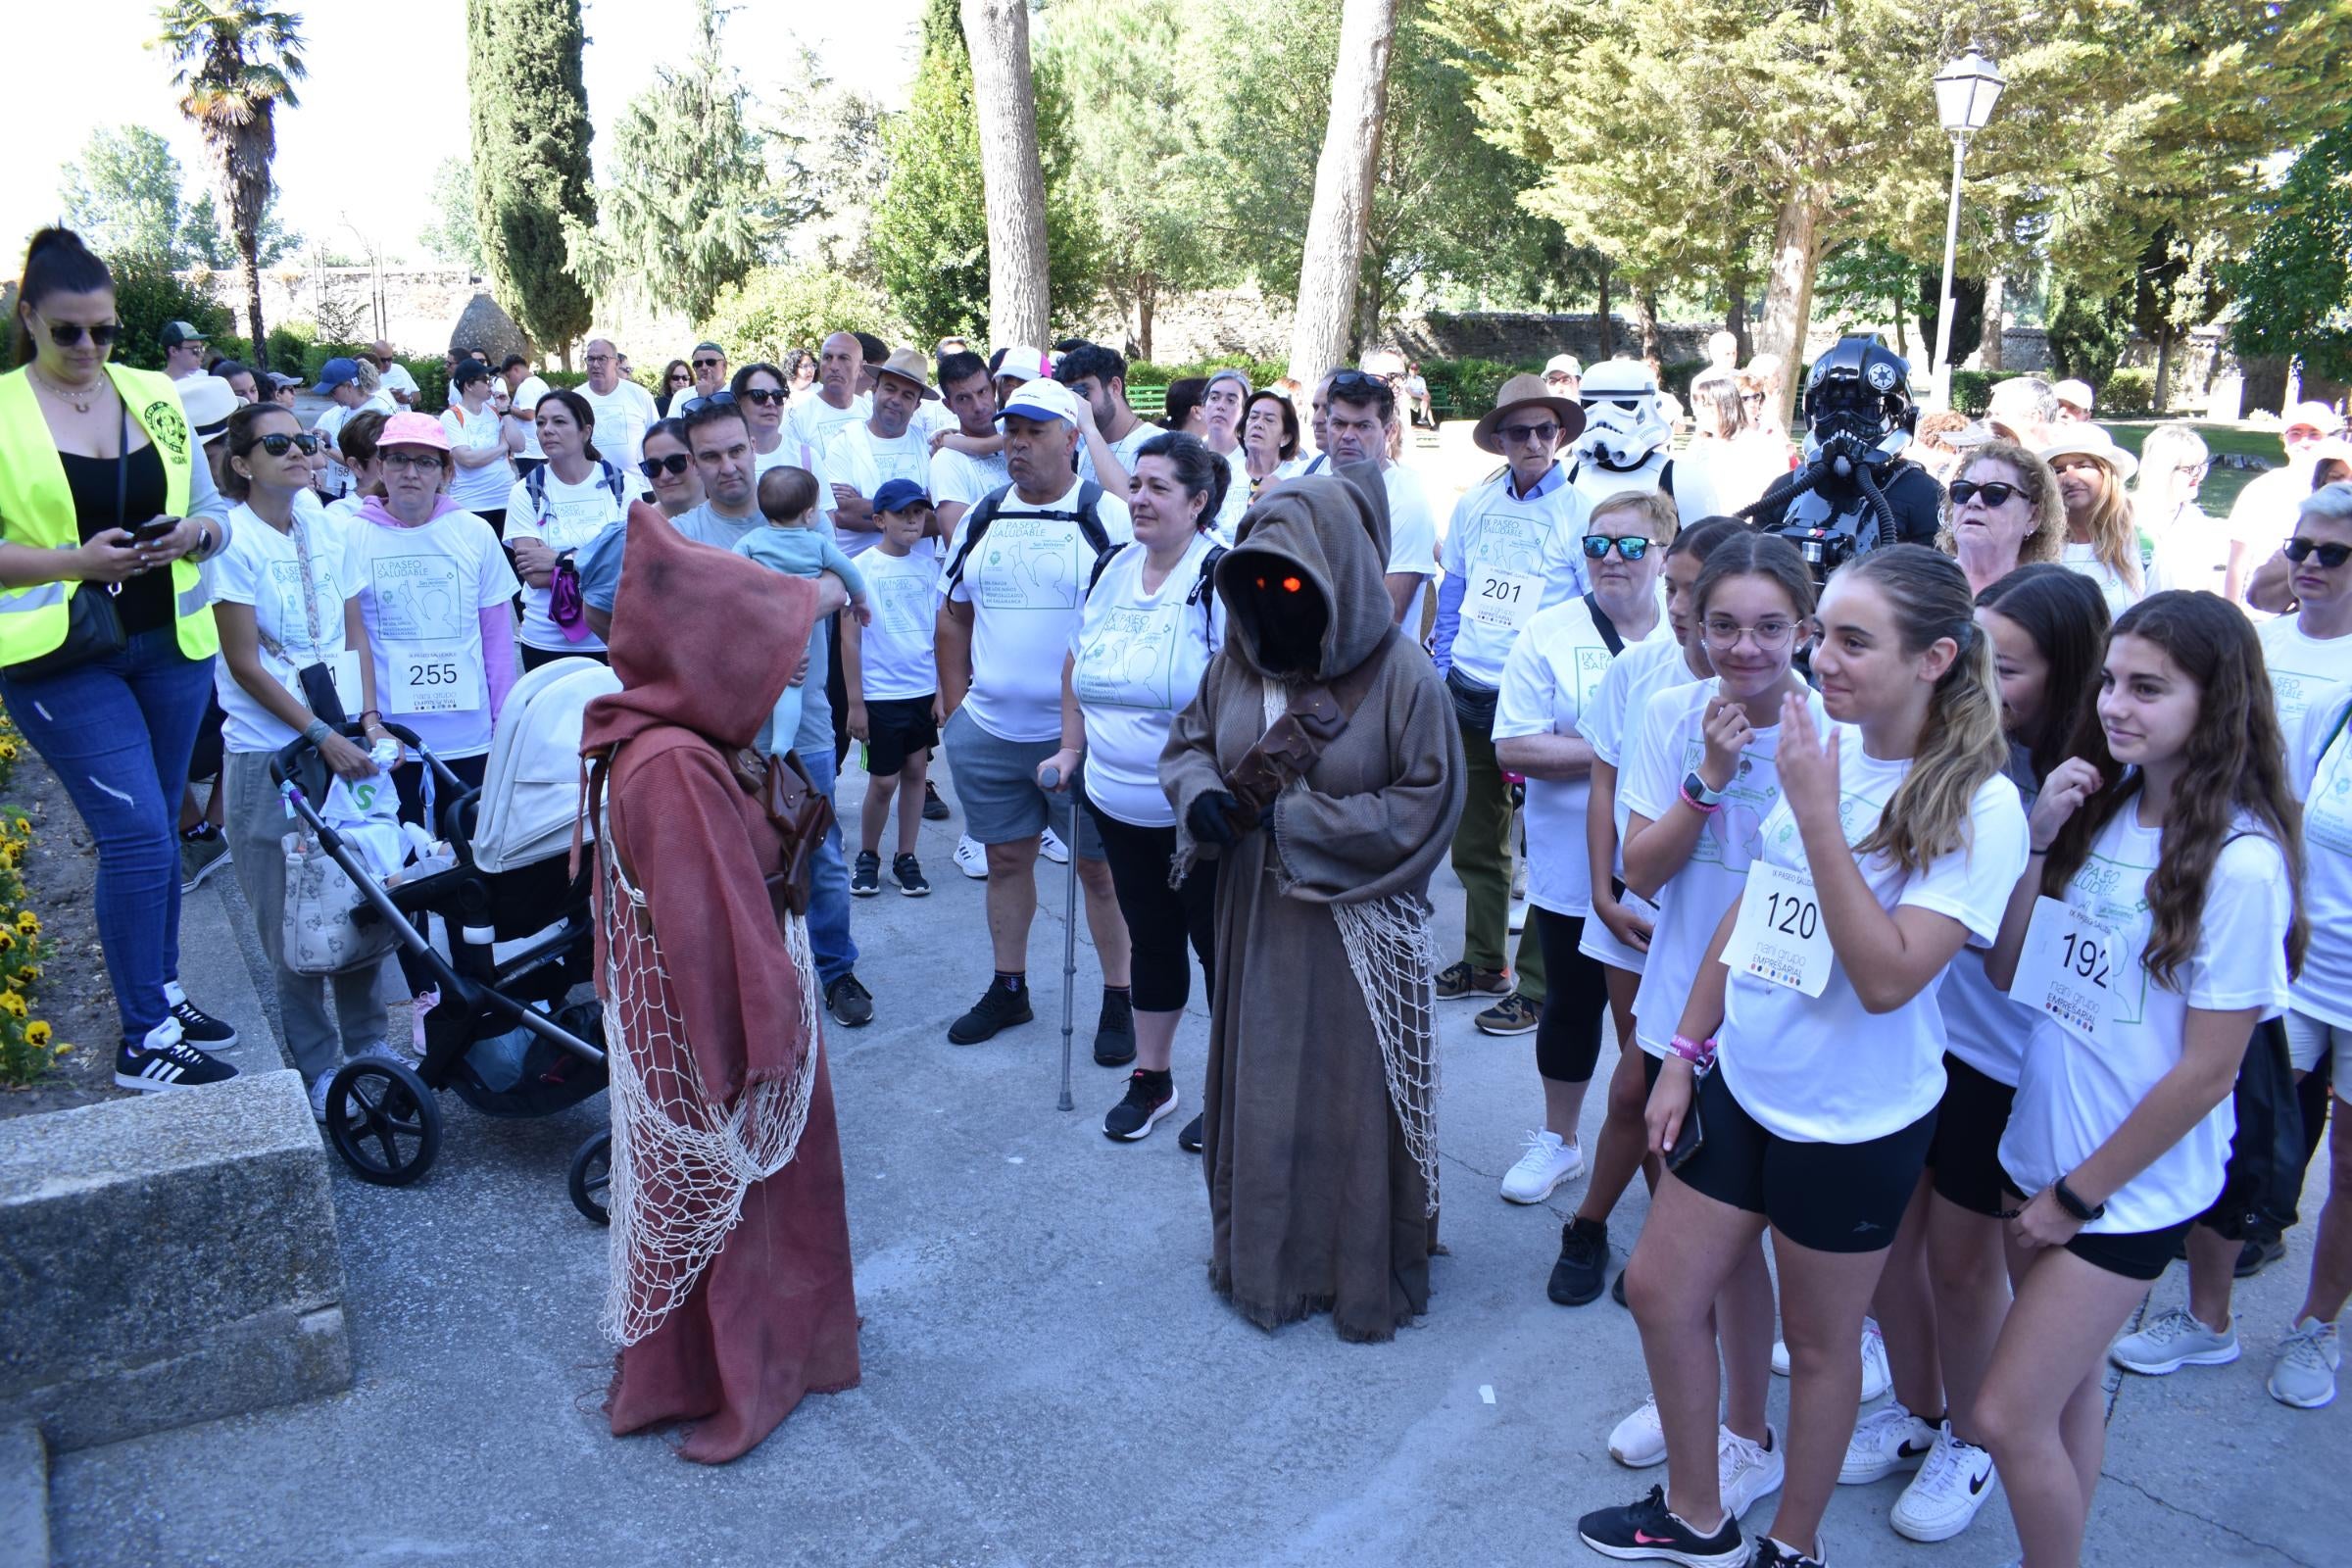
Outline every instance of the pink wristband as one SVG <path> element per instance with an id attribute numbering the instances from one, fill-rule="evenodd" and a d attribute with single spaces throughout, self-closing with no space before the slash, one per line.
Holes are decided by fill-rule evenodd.
<path id="1" fill-rule="evenodd" d="M 1669 1049 L 1672 1054 L 1701 1068 L 1711 1066 L 1716 1054 L 1716 1042 L 1712 1039 L 1703 1042 L 1694 1042 L 1679 1034 L 1672 1038 Z"/>
<path id="2" fill-rule="evenodd" d="M 1691 795 L 1687 787 L 1678 786 L 1678 793 L 1683 803 L 1703 815 L 1718 813 L 1722 808 L 1720 803 L 1710 804 L 1702 802 Z"/>

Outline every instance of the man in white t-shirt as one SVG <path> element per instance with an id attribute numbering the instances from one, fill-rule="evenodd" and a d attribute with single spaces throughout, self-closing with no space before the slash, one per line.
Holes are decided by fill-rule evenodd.
<path id="1" fill-rule="evenodd" d="M 1011 482 L 995 420 L 1000 405 L 985 360 L 968 350 L 944 354 L 937 364 L 942 404 L 956 422 L 952 434 L 965 443 L 983 443 L 986 449 L 977 453 L 934 437 L 928 489 L 942 539 L 950 537 L 965 513 L 985 495 Z"/>
<path id="2" fill-rule="evenodd" d="M 687 400 L 712 396 L 729 387 L 728 358 L 723 348 L 714 342 L 706 341 L 697 345 L 688 358 L 693 376 L 692 389 L 687 395 Z M 673 404 L 672 414 L 682 414 Z"/>
<path id="3" fill-rule="evenodd" d="M 509 391 L 509 402 L 505 416 L 520 433 L 522 441 L 514 462 L 518 477 L 524 477 L 546 463 L 536 435 L 535 412 L 539 399 L 550 391 L 549 383 L 532 371 L 528 361 L 520 354 L 510 354 L 502 365 L 502 377 Z"/>
<path id="4" fill-rule="evenodd" d="M 585 365 L 589 380 L 577 390 L 595 414 L 594 442 L 605 458 L 632 475 L 632 483 L 643 494 L 642 475 L 638 473 L 645 431 L 661 417 L 650 393 L 642 386 L 621 376 L 619 351 L 609 338 L 596 338 L 585 346 Z"/>
<path id="5" fill-rule="evenodd" d="M 881 527 L 871 500 L 890 479 L 905 479 L 920 487 L 927 485 L 932 457 L 929 440 L 911 425 L 915 413 L 926 403 L 938 403 L 940 394 L 929 385 L 925 362 L 918 351 L 904 348 L 890 356 L 878 373 L 866 419 L 840 427 L 818 461 L 819 506 L 844 553 L 855 558 L 878 542 Z M 926 538 L 918 553 L 933 554 L 936 546 Z"/>
<path id="6" fill-rule="evenodd" d="M 856 387 L 863 372 L 863 354 L 856 334 L 839 330 L 826 337 L 820 346 L 815 395 L 800 397 L 791 404 L 784 426 L 784 445 L 799 454 L 794 462 L 815 473 L 823 451 L 841 427 L 865 418 L 870 412 L 870 401 L 858 395 Z"/>
<path id="7" fill-rule="evenodd" d="M 390 341 L 378 339 L 372 345 L 372 356 L 378 368 L 381 386 L 403 410 L 415 410 L 421 391 L 414 376 L 399 361 Z"/>
<path id="8" fill-rule="evenodd" d="M 184 380 L 207 373 L 204 364 L 209 341 L 198 329 L 186 321 L 173 320 L 167 323 L 160 336 L 160 343 L 165 355 L 165 373 L 172 380 Z"/>
<path id="9" fill-rule="evenodd" d="M 1064 355 L 1054 370 L 1054 378 L 1070 388 L 1079 406 L 1082 443 L 1078 470 L 1082 478 L 1090 478 L 1123 498 L 1130 492 L 1135 454 L 1148 440 L 1166 432 L 1137 416 L 1126 402 L 1126 360 L 1113 350 L 1089 342 L 1076 347 Z"/>
<path id="10" fill-rule="evenodd" d="M 1437 529 L 1426 492 L 1416 476 L 1388 458 L 1391 429 L 1397 419 L 1395 393 L 1387 379 L 1355 370 L 1343 370 L 1330 377 L 1324 389 L 1326 412 L 1323 445 L 1332 468 L 1357 462 L 1371 462 L 1381 469 L 1389 500 L 1391 530 L 1390 554 L 1385 579 L 1396 616 L 1410 637 L 1419 638 L 1419 596 L 1437 569 Z"/>
<path id="11" fill-rule="evenodd" d="M 2291 601 L 2286 563 L 2278 553 L 2292 535 L 2301 502 L 2311 493 L 2317 458 L 2325 442 L 2345 430 L 2345 418 L 2324 403 L 2306 401 L 2287 410 L 2280 432 L 2286 463 L 2256 476 L 2242 490 L 2229 516 L 2230 554 L 2225 576 L 2225 593 L 2231 599 L 2274 613 L 2283 612 Z"/>
<path id="12" fill-rule="evenodd" d="M 985 847 L 988 917 L 996 974 L 982 1000 L 949 1028 L 952 1043 L 976 1044 L 1034 1016 L 1026 977 L 1028 938 L 1037 901 L 1034 874 L 1044 832 L 1056 819 L 1077 856 L 1090 924 L 1106 982 L 1096 1054 L 1116 1059 L 1120 1036 L 1133 1051 L 1127 981 L 1129 942 L 1092 819 L 1071 823 L 1073 793 L 1042 789 L 1035 772 L 1061 745 L 1061 672 L 1097 560 L 1133 537 L 1126 503 L 1079 479 L 1072 468 L 1080 415 L 1068 387 L 1041 378 L 1018 389 L 1002 413 L 1011 483 L 986 509 L 965 514 L 953 540 L 936 639 L 940 706 L 948 720 L 943 736 L 968 834 Z M 983 539 L 971 532 L 980 515 L 989 515 Z"/>

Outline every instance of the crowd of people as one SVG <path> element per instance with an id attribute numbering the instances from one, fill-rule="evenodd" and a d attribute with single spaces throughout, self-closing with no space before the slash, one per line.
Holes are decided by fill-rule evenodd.
<path id="1" fill-rule="evenodd" d="M 394 720 L 473 786 L 517 675 L 560 657 L 651 670 L 686 573 L 626 572 L 629 553 L 710 545 L 831 597 L 719 575 L 806 647 L 730 699 L 727 743 L 790 754 L 827 801 L 854 745 L 866 774 L 855 853 L 835 826 L 815 848 L 805 929 L 822 1010 L 849 1029 L 875 1017 L 853 933 L 854 900 L 927 894 L 919 823 L 961 813 L 956 868 L 984 883 L 993 978 L 945 1033 L 969 1048 L 1035 1020 L 1027 964 L 1040 858 L 1074 867 L 1102 978 L 1094 1058 L 1131 1071 L 1103 1133 L 1133 1143 L 1183 1109 L 1174 1052 L 1197 962 L 1211 1013 L 1203 1102 L 1176 1136 L 1204 1158 L 1215 1288 L 1264 1326 L 1327 1311 L 1345 1337 L 1381 1341 L 1428 1309 L 1437 1215 L 1435 1020 L 1461 1000 L 1484 1034 L 1535 1037 L 1528 1131 L 1499 1197 L 1526 1205 L 1586 1181 L 1543 1288 L 1570 1309 L 1610 1292 L 1611 1213 L 1638 1173 L 1652 1199 L 1613 1293 L 1639 1322 L 1654 1395 L 1608 1435 L 1612 1455 L 1666 1482 L 1581 1520 L 1583 1539 L 1616 1558 L 1819 1568 L 1835 1488 L 1912 1471 L 1891 1526 L 1914 1541 L 1948 1540 L 2005 1492 L 2031 1568 L 2077 1562 L 2101 1464 L 2104 1364 L 2153 1376 L 2237 1358 L 2230 1281 L 2283 1252 L 2230 1139 L 2246 1059 L 2281 1053 L 2309 1163 L 2351 1072 L 2352 451 L 2330 407 L 2289 408 L 2281 463 L 2247 486 L 2225 525 L 2197 506 L 2210 455 L 2185 423 L 2120 445 L 2082 384 L 2007 379 L 1984 418 L 1915 414 L 1893 356 L 1843 344 L 1813 367 L 1801 446 L 1782 426 L 1782 371 L 1720 333 L 1682 412 L 1640 361 L 1558 359 L 1505 383 L 1470 437 L 1497 466 L 1440 517 L 1401 449 L 1430 396 L 1416 368 L 1339 368 L 1309 388 L 1224 371 L 1170 386 L 1159 421 L 1130 407 L 1123 357 L 1093 342 L 923 353 L 845 330 L 773 366 L 702 342 L 646 393 L 611 340 L 590 341 L 580 389 L 453 349 L 446 409 L 427 412 L 387 345 L 325 364 L 307 429 L 283 380 L 216 362 L 184 322 L 166 331 L 167 375 L 119 367 L 112 279 L 69 232 L 35 238 L 18 297 L 18 370 L 0 378 L 0 699 L 59 775 L 98 846 L 97 922 L 122 1023 L 116 1082 L 151 1091 L 219 1082 L 233 1035 L 177 985 L 179 899 L 230 863 L 279 973 L 282 1031 L 317 1105 L 343 1059 L 396 1054 L 378 973 L 297 975 L 279 955 L 289 865 L 269 758 L 300 736 L 346 781 L 389 770 L 405 820 L 429 822 L 432 776 L 385 731 Z M 2339 1104 L 2308 1295 L 2268 1374 L 2281 1403 L 2328 1403 L 2352 1268 L 2352 1138 Z M 1461 950 L 1435 951 L 1429 880 L 1448 857 L 1462 888 Z M 2189 1303 L 2121 1331 L 2175 1256 L 2188 1259 Z M 1614 1042 L 1599 1136 L 1587 1158 L 1583 1102 Z M 695 1456 L 759 1442 L 790 1400 Z M 1748 1542 L 1740 1517 L 1779 1491 L 1771 1535 Z M 1791 1380 L 1786 1431 L 1765 1417 L 1773 1374 Z M 438 1000 L 419 970 L 405 992 L 418 1020 Z"/>

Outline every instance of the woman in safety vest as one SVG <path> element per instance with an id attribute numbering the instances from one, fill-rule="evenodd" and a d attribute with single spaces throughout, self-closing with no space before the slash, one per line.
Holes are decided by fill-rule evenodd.
<path id="1" fill-rule="evenodd" d="M 193 1087 L 234 1077 L 235 1068 L 206 1054 L 236 1044 L 236 1031 L 190 1004 L 177 979 L 181 885 L 176 813 L 212 680 L 218 633 L 197 564 L 226 543 L 227 514 L 172 382 L 162 374 L 107 363 L 121 330 L 112 274 L 71 230 L 38 232 L 27 250 L 17 310 L 16 369 L 0 377 L 0 701 L 72 798 L 97 847 L 95 918 L 123 1031 L 115 1070 L 117 1086 L 145 1092 Z"/>

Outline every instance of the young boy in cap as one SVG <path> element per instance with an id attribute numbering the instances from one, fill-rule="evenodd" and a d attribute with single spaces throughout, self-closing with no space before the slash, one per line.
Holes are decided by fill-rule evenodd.
<path id="1" fill-rule="evenodd" d="M 735 553 L 787 575 L 813 579 L 828 570 L 840 577 L 850 594 L 852 611 L 860 619 L 868 616 L 864 578 L 831 537 L 812 526 L 818 494 L 816 478 L 806 469 L 788 465 L 771 468 L 760 478 L 756 499 L 769 526 L 755 528 L 733 547 Z M 804 685 L 797 683 L 786 688 L 754 747 L 762 755 L 790 746 L 800 727 Z M 823 638 L 821 620 L 811 640 Z"/>
<path id="2" fill-rule="evenodd" d="M 871 896 L 879 892 L 879 843 L 894 795 L 901 801 L 893 875 L 905 897 L 921 897 L 931 891 L 914 853 L 922 818 L 929 749 L 938 742 L 934 709 L 938 688 L 934 648 L 940 562 L 922 543 L 931 528 L 932 505 L 920 486 L 906 478 L 884 482 L 871 500 L 882 536 L 862 560 L 872 612 L 869 619 L 843 621 L 841 643 L 849 734 L 864 744 L 868 782 L 860 823 L 861 845 L 849 881 L 853 896 Z"/>

